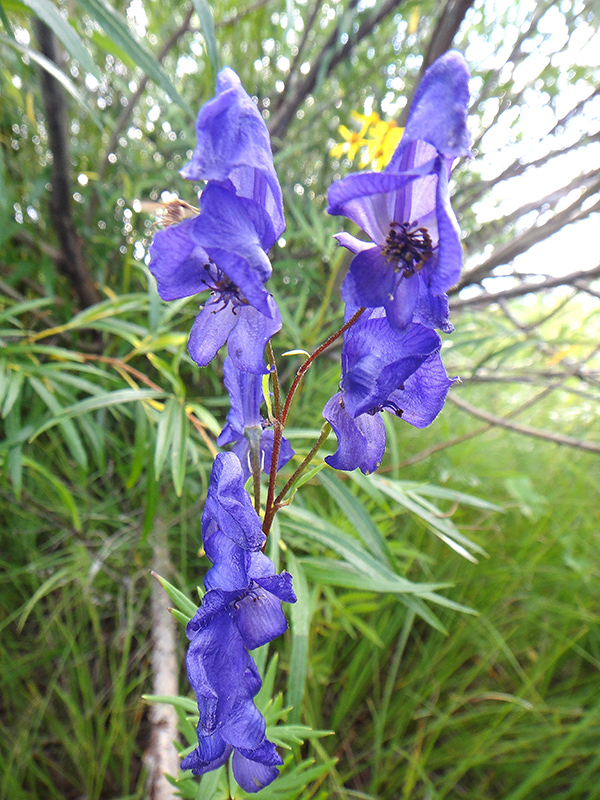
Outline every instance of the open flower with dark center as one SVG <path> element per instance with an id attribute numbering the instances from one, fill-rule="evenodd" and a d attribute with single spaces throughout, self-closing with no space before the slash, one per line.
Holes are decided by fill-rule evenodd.
<path id="1" fill-rule="evenodd" d="M 360 468 L 366 475 L 378 468 L 383 457 L 386 439 L 385 427 L 380 412 L 388 411 L 417 427 L 425 427 L 431 423 L 443 407 L 447 393 L 454 380 L 448 378 L 439 354 L 441 341 L 436 331 L 414 322 L 399 332 L 390 327 L 383 309 L 378 308 L 361 317 L 345 334 L 342 352 L 342 375 L 339 392 L 326 404 L 323 414 L 334 430 L 338 439 L 338 450 L 324 460 L 334 468 L 344 470 Z M 350 306 L 345 313 L 348 320 L 356 309 Z"/>
<path id="2" fill-rule="evenodd" d="M 296 601 L 290 573 L 275 574 L 274 564 L 261 551 L 265 541 L 260 521 L 245 490 L 240 462 L 233 453 L 219 453 L 213 466 L 202 522 L 204 548 L 213 565 L 205 577 L 206 593 L 200 607 L 185 629 L 190 642 L 186 659 L 188 677 L 196 695 L 199 714 L 197 747 L 180 764 L 198 776 L 223 765 L 233 752 L 232 766 L 235 778 L 245 791 L 257 792 L 276 778 L 282 761 L 274 745 L 265 738 L 265 720 L 253 702 L 261 686 L 261 678 L 249 651 L 274 639 L 287 629 L 281 603 Z"/>
<path id="3" fill-rule="evenodd" d="M 229 394 L 231 406 L 226 423 L 217 440 L 219 447 L 229 444 L 233 445 L 232 452 L 236 454 L 241 463 L 244 480 L 247 480 L 251 473 L 251 446 L 254 442 L 259 457 L 262 470 L 268 473 L 271 463 L 274 434 L 273 429 L 260 414 L 260 407 L 263 400 L 262 380 L 261 375 L 240 371 L 229 357 L 225 359 L 223 369 L 225 386 Z M 293 457 L 294 453 L 287 439 L 282 437 L 278 463 L 278 470 L 282 467 Z"/>
<path id="4" fill-rule="evenodd" d="M 187 297 L 208 289 L 213 295 L 197 317 L 189 342 L 190 353 L 199 366 L 206 366 L 225 342 L 229 342 L 229 354 L 240 369 L 257 373 L 266 373 L 263 356 L 265 342 L 282 327 L 279 310 L 264 285 L 273 271 L 267 254 L 285 228 L 281 189 L 275 172 L 268 131 L 258 109 L 244 89 L 233 70 L 226 68 L 218 74 L 216 97 L 201 108 L 197 122 L 197 145 L 191 160 L 180 173 L 188 179 L 208 182 L 200 197 L 199 215 L 157 232 L 150 250 L 150 269 L 157 281 L 159 294 L 165 300 Z"/>
<path id="5" fill-rule="evenodd" d="M 206 366 L 224 343 L 228 341 L 230 356 L 239 369 L 257 373 L 265 373 L 264 350 L 266 342 L 281 328 L 281 317 L 275 301 L 264 286 L 271 273 L 271 265 L 266 254 L 276 239 L 271 219 L 260 205 L 251 200 L 238 197 L 228 185 L 210 184 L 201 195 L 200 215 L 156 233 L 151 250 L 150 269 L 156 279 L 160 296 L 165 300 L 178 299 L 208 290 L 211 296 L 198 315 L 192 329 L 188 346 L 190 354 L 200 366 Z"/>
<path id="6" fill-rule="evenodd" d="M 372 241 L 365 242 L 347 233 L 336 234 L 337 241 L 356 255 L 342 287 L 343 300 L 357 306 L 384 307 L 391 327 L 399 331 L 413 322 L 451 332 L 446 291 L 458 281 L 462 265 L 462 252 L 459 227 L 450 203 L 448 179 L 454 157 L 470 153 L 466 119 L 468 100 L 468 72 L 462 54 L 450 52 L 438 59 L 426 73 L 413 103 L 404 135 L 385 172 L 354 174 L 334 183 L 328 192 L 329 214 L 346 216 L 366 232 Z"/>

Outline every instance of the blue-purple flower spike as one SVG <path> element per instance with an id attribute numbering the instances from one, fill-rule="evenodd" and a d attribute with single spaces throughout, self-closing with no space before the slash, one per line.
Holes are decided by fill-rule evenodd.
<path id="1" fill-rule="evenodd" d="M 156 279 L 160 296 L 165 300 L 178 299 L 208 290 L 212 296 L 197 316 L 188 345 L 190 354 L 199 366 L 206 366 L 225 342 L 229 344 L 229 355 L 240 370 L 265 374 L 264 349 L 266 342 L 282 327 L 279 309 L 265 286 L 272 270 L 267 254 L 285 228 L 281 190 L 275 171 L 267 128 L 258 110 L 231 68 L 219 72 L 216 97 L 201 108 L 197 122 L 197 145 L 191 160 L 180 173 L 190 180 L 209 182 L 200 195 L 200 215 L 157 232 L 150 250 L 150 269 Z"/>
<path id="2" fill-rule="evenodd" d="M 282 761 L 273 744 L 265 738 L 265 721 L 252 700 L 261 688 L 261 678 L 249 651 L 269 642 L 287 630 L 287 622 L 282 610 L 282 602 L 296 602 L 291 576 L 286 572 L 277 575 L 273 564 L 262 551 L 265 540 L 260 521 L 244 488 L 244 480 L 239 459 L 232 453 L 219 453 L 214 462 L 202 522 L 204 548 L 213 565 L 205 577 L 206 593 L 200 607 L 188 624 L 186 632 L 190 642 L 186 659 L 188 676 L 197 698 L 199 714 L 197 748 L 182 761 L 181 767 L 199 775 L 222 766 L 233 752 L 232 767 L 237 782 L 246 792 L 257 792 L 276 778 Z"/>

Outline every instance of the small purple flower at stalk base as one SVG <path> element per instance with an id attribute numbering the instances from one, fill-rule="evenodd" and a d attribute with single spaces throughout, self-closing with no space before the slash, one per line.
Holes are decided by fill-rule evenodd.
<path id="1" fill-rule="evenodd" d="M 399 332 L 412 322 L 449 332 L 453 329 L 448 318 L 447 290 L 457 282 L 462 266 L 462 252 L 459 227 L 450 203 L 448 179 L 455 156 L 470 154 L 469 139 L 466 123 L 469 96 L 468 85 L 469 74 L 464 57 L 456 51 L 450 51 L 436 61 L 427 71 L 415 96 L 402 140 L 384 173 L 357 173 L 334 183 L 328 192 L 329 214 L 346 216 L 366 232 L 372 241 L 366 243 L 347 233 L 337 234 L 338 242 L 356 254 L 342 288 L 342 296 L 346 303 L 372 308 L 383 307 L 392 328 Z"/>
<path id="2" fill-rule="evenodd" d="M 263 354 L 266 342 L 281 328 L 281 317 L 275 301 L 264 286 L 273 271 L 267 254 L 285 228 L 281 191 L 274 168 L 268 132 L 260 113 L 231 69 L 226 68 L 218 74 L 217 96 L 200 110 L 197 123 L 198 144 L 190 162 L 180 173 L 191 180 L 208 180 L 207 186 L 201 194 L 199 215 L 156 233 L 150 252 L 150 269 L 157 281 L 159 294 L 163 300 L 178 299 L 208 290 L 212 296 L 196 318 L 188 345 L 191 356 L 201 366 L 206 366 L 226 340 L 230 356 L 239 369 L 256 373 L 266 373 Z"/>
<path id="3" fill-rule="evenodd" d="M 261 551 L 266 539 L 259 519 L 245 490 L 240 461 L 233 453 L 219 453 L 214 463 L 202 521 L 204 548 L 213 565 L 205 577 L 206 592 L 201 605 L 186 629 L 190 643 L 186 659 L 189 680 L 196 694 L 199 712 L 198 747 L 182 761 L 181 767 L 199 775 L 222 766 L 233 752 L 232 768 L 237 782 L 246 792 L 257 792 L 276 778 L 282 761 L 273 744 L 265 738 L 265 721 L 252 700 L 261 688 L 261 678 L 248 651 L 271 641 L 286 630 L 287 622 L 281 608 L 281 602 L 296 602 L 291 576 L 286 572 L 276 575 L 273 563 Z"/>
<path id="4" fill-rule="evenodd" d="M 232 452 L 236 454 L 241 463 L 244 480 L 249 479 L 251 472 L 251 442 L 255 442 L 256 450 L 259 455 L 262 470 L 269 473 L 272 455 L 274 431 L 260 414 L 260 406 L 263 400 L 262 376 L 239 370 L 228 356 L 223 364 L 224 382 L 230 398 L 231 408 L 227 416 L 227 422 L 216 441 L 219 447 L 233 443 Z M 283 436 L 278 462 L 279 470 L 293 457 L 294 453 L 287 439 Z"/>
<path id="5" fill-rule="evenodd" d="M 324 460 L 335 469 L 348 470 L 359 468 L 366 475 L 380 466 L 384 454 L 386 438 L 385 426 L 379 412 L 386 410 L 417 427 L 425 427 L 431 423 L 443 407 L 448 390 L 455 379 L 448 379 L 439 354 L 441 340 L 435 331 L 416 323 L 409 325 L 400 333 L 390 328 L 383 309 L 378 308 L 362 316 L 345 334 L 342 352 L 342 376 L 339 392 L 326 404 L 323 414 L 334 430 L 338 439 L 338 450 Z M 356 309 L 349 307 L 346 312 L 346 319 L 350 318 Z"/>

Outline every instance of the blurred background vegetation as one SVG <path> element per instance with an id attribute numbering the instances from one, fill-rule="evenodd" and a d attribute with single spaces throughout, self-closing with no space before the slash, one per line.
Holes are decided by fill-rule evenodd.
<path id="1" fill-rule="evenodd" d="M 301 489 L 272 536 L 272 555 L 293 571 L 300 596 L 289 633 L 274 645 L 280 661 L 269 679 L 276 696 L 274 717 L 334 733 L 293 745 L 280 779 L 263 796 L 286 798 L 570 798 L 600 797 L 599 485 L 600 207 L 600 8 L 594 0 L 496 2 L 492 0 L 258 0 L 247 4 L 85 0 L 2 0 L 0 6 L 0 512 L 2 519 L 0 591 L 0 797 L 14 800 L 157 797 L 142 757 L 151 747 L 151 723 L 141 695 L 152 691 L 153 623 L 149 569 L 154 567 L 190 597 L 204 574 L 199 524 L 210 466 L 228 405 L 221 383 L 221 360 L 199 371 L 187 356 L 186 339 L 199 300 L 161 303 L 146 264 L 156 222 L 150 204 L 178 197 L 194 204 L 197 188 L 177 175 L 194 147 L 196 110 L 213 95 L 216 65 L 234 66 L 270 126 L 289 226 L 274 252 L 271 286 L 283 311 L 284 329 L 273 341 L 277 355 L 294 348 L 312 349 L 341 323 L 339 287 L 349 259 L 331 238 L 344 222 L 325 215 L 327 187 L 358 166 L 365 151 L 333 150 L 356 125 L 352 112 L 402 122 L 423 69 L 450 46 L 463 50 L 472 68 L 471 127 L 476 157 L 455 166 L 453 200 L 464 234 L 466 273 L 452 294 L 456 332 L 444 342 L 447 372 L 461 376 L 441 417 L 425 432 L 391 419 L 386 460 L 377 477 L 336 476 L 326 468 Z M 339 350 L 310 370 L 292 411 L 290 437 L 298 453 L 307 452 L 321 424 L 321 410 L 339 379 Z M 214 785 L 180 784 L 185 797 L 229 797 L 223 775 Z M 281 377 L 288 387 L 300 357 L 280 358 Z M 183 664 L 184 638 L 179 630 L 177 662 Z M 189 693 L 183 672 L 178 691 Z"/>

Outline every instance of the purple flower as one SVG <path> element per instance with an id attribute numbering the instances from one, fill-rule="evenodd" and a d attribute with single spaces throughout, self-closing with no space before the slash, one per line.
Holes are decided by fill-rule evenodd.
<path id="1" fill-rule="evenodd" d="M 451 52 L 438 59 L 427 72 L 415 96 L 404 136 L 384 173 L 353 174 L 333 184 L 328 192 L 329 214 L 346 216 L 369 235 L 371 242 L 362 241 L 347 233 L 336 234 L 337 241 L 355 254 L 342 288 L 342 297 L 347 303 L 371 308 L 384 307 L 390 326 L 399 332 L 412 322 L 450 332 L 452 327 L 448 319 L 447 290 L 457 282 L 462 266 L 462 252 L 459 227 L 450 203 L 448 180 L 454 156 L 470 152 L 466 120 L 468 101 L 468 72 L 462 54 Z"/>
<path id="2" fill-rule="evenodd" d="M 207 290 L 213 295 L 201 310 L 193 326 L 188 346 L 191 355 L 200 366 L 206 366 L 224 343 L 228 342 L 229 355 L 239 369 L 256 373 L 266 373 L 263 356 L 265 344 L 281 327 L 281 317 L 275 301 L 264 286 L 273 271 L 267 254 L 285 228 L 281 191 L 274 168 L 267 129 L 258 110 L 230 68 L 219 73 L 216 97 L 201 109 L 197 123 L 198 142 L 191 161 L 180 173 L 191 180 L 207 180 L 208 184 L 201 194 L 199 215 L 158 232 L 151 247 L 150 269 L 157 281 L 159 294 L 163 300 L 179 299 Z"/>
<path id="3" fill-rule="evenodd" d="M 439 355 L 441 341 L 436 332 L 422 325 L 413 323 L 400 332 L 390 328 L 383 309 L 378 308 L 360 318 L 345 334 L 342 352 L 342 377 L 339 391 L 326 405 L 323 414 L 334 430 L 338 439 L 338 447 L 335 453 L 325 459 L 330 466 L 343 470 L 361 469 L 366 475 L 379 467 L 384 454 L 386 438 L 385 427 L 379 412 L 388 411 L 417 427 L 425 427 L 431 423 L 443 407 L 448 390 L 454 380 L 448 378 Z M 351 307 L 345 312 L 348 319 L 356 309 Z"/>
<path id="4" fill-rule="evenodd" d="M 185 630 L 190 640 L 186 661 L 188 676 L 197 698 L 199 713 L 197 748 L 182 761 L 181 767 L 199 775 L 223 765 L 233 752 L 233 770 L 237 781 L 246 792 L 257 792 L 276 778 L 282 761 L 273 744 L 265 738 L 265 721 L 252 700 L 261 688 L 261 678 L 248 651 L 269 642 L 285 631 L 288 626 L 280 603 L 296 601 L 290 573 L 275 574 L 274 564 L 261 551 L 265 541 L 260 521 L 245 490 L 240 461 L 233 453 L 219 453 L 213 466 L 202 522 L 204 548 L 213 565 L 205 577 L 206 592 L 201 605 Z"/>
<path id="5" fill-rule="evenodd" d="M 271 463 L 274 433 L 272 427 L 267 427 L 267 423 L 260 414 L 260 406 L 263 399 L 261 376 L 252 373 L 240 371 L 228 356 L 225 360 L 223 369 L 225 385 L 230 397 L 231 408 L 227 417 L 227 422 L 216 442 L 221 447 L 228 444 L 233 444 L 232 452 L 236 454 L 241 463 L 244 481 L 251 475 L 250 451 L 250 442 L 256 438 L 263 470 L 268 473 Z M 287 439 L 283 438 L 279 455 L 278 470 L 282 467 L 293 457 L 294 453 Z"/>

